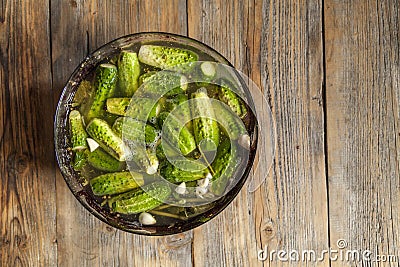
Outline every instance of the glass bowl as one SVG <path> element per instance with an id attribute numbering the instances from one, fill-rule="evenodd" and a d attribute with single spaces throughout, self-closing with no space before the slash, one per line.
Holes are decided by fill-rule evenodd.
<path id="1" fill-rule="evenodd" d="M 179 233 L 192 229 L 205 223 L 225 209 L 238 193 L 241 189 L 246 180 L 253 165 L 257 147 L 258 134 L 257 121 L 254 114 L 251 111 L 248 119 L 250 122 L 247 130 L 250 136 L 250 148 L 247 162 L 241 165 L 242 170 L 240 179 L 228 193 L 216 201 L 215 205 L 210 209 L 199 215 L 171 226 L 145 226 L 140 224 L 136 221 L 132 221 L 109 211 L 109 209 L 101 205 L 93 196 L 89 187 L 82 184 L 78 173 L 73 169 L 71 164 L 72 156 L 69 149 L 69 140 L 68 117 L 73 99 L 79 85 L 84 79 L 92 74 L 98 65 L 118 54 L 122 48 L 139 46 L 144 43 L 149 44 L 165 44 L 179 47 L 183 47 L 206 54 L 209 60 L 224 64 L 228 66 L 232 66 L 227 59 L 210 47 L 200 42 L 190 38 L 169 33 L 155 32 L 149 32 L 145 33 L 138 33 L 121 37 L 110 42 L 104 45 L 85 58 L 77 68 L 73 72 L 65 86 L 59 100 L 55 116 L 54 125 L 54 133 L 55 151 L 58 164 L 65 181 L 76 199 L 92 214 L 109 225 L 121 230 L 137 234 L 150 235 L 167 235 Z M 253 107 L 254 103 L 245 82 L 237 75 L 239 80 L 248 105 Z"/>

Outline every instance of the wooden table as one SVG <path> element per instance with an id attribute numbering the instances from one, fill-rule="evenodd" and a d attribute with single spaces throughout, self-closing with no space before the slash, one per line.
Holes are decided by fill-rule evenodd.
<path id="1" fill-rule="evenodd" d="M 0 266 L 277 266 L 286 264 L 278 259 L 261 261 L 257 258 L 259 249 L 314 250 L 319 253 L 327 248 L 369 250 L 381 255 L 400 255 L 400 45 L 400 0 L 380 0 L 344 1 L 338 0 L 282 1 L 252 0 L 234 1 L 188 0 L 120 1 L 36 0 L 12 1 L 2 0 L 0 6 L 0 186 Z M 260 86 L 269 103 L 276 123 L 277 147 L 272 169 L 265 184 L 253 194 L 243 190 L 230 206 L 210 223 L 184 234 L 166 237 L 147 237 L 129 234 L 109 227 L 88 213 L 74 198 L 61 176 L 55 161 L 53 141 L 53 118 L 57 100 L 71 72 L 88 53 L 116 37 L 142 31 L 166 31 L 194 37 L 219 51 Z M 326 257 L 321 262 L 308 261 L 307 266 L 346 266 L 399 266 L 400 258 L 391 263 L 347 262 Z M 306 266 L 304 262 L 291 261 L 292 265 Z"/>

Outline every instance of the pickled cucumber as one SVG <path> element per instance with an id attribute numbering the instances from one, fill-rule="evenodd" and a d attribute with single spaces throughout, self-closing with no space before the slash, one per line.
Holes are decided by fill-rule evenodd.
<path id="1" fill-rule="evenodd" d="M 214 119 L 215 117 L 212 105 L 206 92 L 201 91 L 192 94 L 192 99 L 197 100 L 191 105 L 191 109 L 193 120 L 193 127 L 196 143 L 204 151 L 212 151 L 217 149 L 219 143 L 220 133 L 218 122 Z"/>
<path id="2" fill-rule="evenodd" d="M 74 170 L 78 170 L 82 169 L 86 162 L 86 155 L 85 150 L 88 148 L 86 138 L 87 140 L 87 134 L 84 128 L 83 121 L 81 114 L 76 110 L 72 110 L 69 115 L 70 135 L 71 149 L 75 152 L 73 166 Z"/>
<path id="3" fill-rule="evenodd" d="M 227 82 L 228 81 L 221 80 L 220 83 L 221 85 L 218 92 L 218 99 L 223 102 L 230 107 L 232 111 L 236 113 L 240 118 L 243 118 L 247 113 L 247 109 L 242 99 L 230 88 L 234 87 Z"/>
<path id="4" fill-rule="evenodd" d="M 112 129 L 107 122 L 101 119 L 95 118 L 87 125 L 86 129 L 87 133 L 106 151 L 115 158 L 120 161 L 125 161 L 126 157 L 125 152 L 125 146 L 122 140 Z"/>
<path id="5" fill-rule="evenodd" d="M 139 50 L 138 56 L 140 61 L 141 62 L 154 67 L 165 69 L 178 65 L 193 62 L 198 60 L 198 55 L 191 51 L 179 48 L 175 48 L 171 47 L 154 45 L 142 45 Z"/>
<path id="6" fill-rule="evenodd" d="M 120 161 L 116 159 L 101 148 L 100 147 L 98 148 L 92 152 L 88 153 L 87 158 L 87 160 L 90 165 L 98 170 L 109 172 L 115 172 L 121 170 L 124 164 Z"/>
<path id="7" fill-rule="evenodd" d="M 214 172 L 213 179 L 212 177 L 213 182 L 210 190 L 216 195 L 221 195 L 224 191 L 226 187 L 228 182 L 232 177 L 239 162 L 236 151 L 236 148 L 233 144 L 231 148 L 231 140 L 227 138 L 222 141 L 218 149 L 216 157 L 211 165 Z"/>
<path id="8" fill-rule="evenodd" d="M 126 171 L 124 172 L 117 172 L 104 174 L 91 179 L 90 184 L 92 190 L 94 194 L 98 196 L 118 194 L 128 191 L 143 185 L 144 184 L 143 175 L 136 172 L 132 172 Z"/>
<path id="9" fill-rule="evenodd" d="M 115 65 L 109 64 L 101 64 L 96 71 L 95 84 L 95 88 L 94 97 L 89 110 L 87 114 L 87 122 L 96 117 L 100 117 L 104 115 L 104 108 L 106 100 L 113 95 L 116 87 L 117 77 L 117 69 Z"/>
<path id="10" fill-rule="evenodd" d="M 112 211 L 125 214 L 136 214 L 142 212 L 151 210 L 162 204 L 171 194 L 171 189 L 167 184 L 159 182 L 155 182 L 144 186 L 142 188 L 127 192 L 117 196 L 108 200 L 108 204 Z"/>
<path id="11" fill-rule="evenodd" d="M 166 112 L 162 112 L 157 119 L 160 127 L 163 129 L 163 134 L 165 139 L 173 145 L 177 144 L 179 148 L 183 155 L 186 155 L 193 151 L 196 147 L 196 143 L 194 137 L 187 127 L 181 123 L 175 116 Z M 165 122 L 168 116 L 169 117 L 168 122 L 169 123 L 165 123 Z"/>
<path id="12" fill-rule="evenodd" d="M 135 97 L 131 98 L 107 98 L 106 103 L 107 111 L 110 113 L 123 116 L 128 116 L 138 120 L 145 121 L 154 121 L 161 109 L 160 104 L 152 99 L 148 98 Z"/>
<path id="13" fill-rule="evenodd" d="M 138 87 L 138 79 L 140 75 L 140 64 L 137 55 L 137 53 L 129 51 L 121 51 L 118 60 L 118 78 L 119 88 L 124 96 L 132 97 L 132 96 L 136 91 Z"/>
<path id="14" fill-rule="evenodd" d="M 175 161 L 176 166 L 168 162 L 163 167 L 160 171 L 160 173 L 164 178 L 173 183 L 177 183 L 193 181 L 205 178 L 209 172 L 209 171 L 205 165 L 198 162 L 188 162 L 190 161 L 179 162 Z"/>
<path id="15" fill-rule="evenodd" d="M 148 145 L 155 144 L 159 137 L 159 135 L 154 127 L 141 121 L 128 117 L 119 117 L 114 123 L 112 128 L 119 136 L 127 139 L 131 141 L 144 142 Z M 143 132 L 144 134 L 144 141 L 143 138 Z"/>

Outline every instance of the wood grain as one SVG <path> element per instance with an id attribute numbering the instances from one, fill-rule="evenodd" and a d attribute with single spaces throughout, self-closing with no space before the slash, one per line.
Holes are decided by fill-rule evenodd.
<path id="1" fill-rule="evenodd" d="M 322 1 L 303 1 L 299 2 L 283 1 L 265 1 L 264 6 L 261 69 L 265 94 L 269 98 L 277 129 L 277 150 L 271 177 L 264 188 L 264 203 L 256 202 L 256 213 L 265 214 L 264 221 L 268 222 L 274 236 L 260 239 L 263 246 L 267 245 L 272 249 L 284 249 L 288 251 L 295 249 L 299 251 L 310 249 L 316 250 L 317 256 L 320 251 L 328 248 L 328 227 L 327 220 L 328 216 L 324 141 L 323 78 L 322 9 Z M 328 266 L 329 260 L 325 257 L 323 261 L 307 261 L 299 264 L 303 266 Z M 273 261 L 269 265 L 274 267 L 281 264 Z M 295 261 L 292 265 L 299 265 Z"/>
<path id="2" fill-rule="evenodd" d="M 51 78 L 49 39 L 50 34 L 49 23 L 49 8 L 48 1 L 2 1 L 0 13 L 0 151 L 0 176 L 1 180 L 0 197 L 0 266 L 54 266 L 57 262 L 55 185 L 54 150 L 52 137 L 53 127 L 53 102 Z"/>
<path id="3" fill-rule="evenodd" d="M 399 34 L 400 28 L 399 1 L 372 1 L 346 2 L 329 0 L 325 2 L 326 50 L 327 138 L 328 142 L 330 229 L 331 245 L 336 246 L 337 239 L 345 239 L 351 249 L 370 250 L 375 254 L 389 254 L 398 255 L 400 215 L 399 181 L 400 166 L 399 157 L 400 153 L 399 118 L 400 107 L 399 90 L 400 71 L 399 50 Z M 398 266 L 398 262 L 390 264 L 386 262 L 375 266 Z M 338 262 L 332 266 L 342 266 Z"/>
<path id="4" fill-rule="evenodd" d="M 328 247 L 328 236 L 324 147 L 324 125 L 322 101 L 323 76 L 322 53 L 322 6 L 320 1 L 309 1 L 302 3 L 291 3 L 285 1 L 189 1 L 188 12 L 189 36 L 194 37 L 210 45 L 227 57 L 235 66 L 249 76 L 264 90 L 264 94 L 272 107 L 273 115 L 276 121 L 278 146 L 272 173 L 262 187 L 253 194 L 242 190 L 236 201 L 211 223 L 194 231 L 194 258 L 196 264 L 210 266 L 217 262 L 224 266 L 254 266 L 263 264 L 257 260 L 257 251 L 266 246 L 270 249 L 291 249 L 324 248 Z M 267 260 L 265 264 L 269 266 L 277 266 L 280 262 Z M 266 175 L 266 173 L 257 173 L 254 175 Z M 326 259 L 321 265 L 328 264 Z"/>
<path id="5" fill-rule="evenodd" d="M 142 31 L 167 31 L 180 34 L 186 34 L 186 2 L 181 0 L 177 1 L 113 1 L 52 1 L 52 51 L 54 90 L 56 99 L 60 94 L 62 89 L 72 71 L 86 55 L 98 47 L 115 38 L 124 35 Z M 57 183 L 57 222 L 58 244 L 58 266 L 191 266 L 191 232 L 166 238 L 147 237 L 134 235 L 116 230 L 101 222 L 80 206 L 67 187 L 60 174 L 58 172 Z"/>
<path id="6" fill-rule="evenodd" d="M 263 261 L 257 259 L 257 251 L 266 247 L 270 250 L 313 249 L 318 253 L 330 247 L 337 249 L 337 240 L 346 239 L 348 249 L 371 250 L 376 255 L 399 255 L 400 226 L 400 19 L 399 0 L 366 1 L 312 0 L 291 1 L 253 0 L 152 0 L 116 1 L 74 0 L 58 1 L 54 0 L 16 1 L 2 0 L 0 7 L 0 266 L 279 266 L 283 265 L 306 266 L 397 266 L 399 261 L 387 263 L 329 261 L 327 256 L 323 262 L 281 262 L 276 259 Z M 69 76 L 83 58 L 98 47 L 117 37 L 141 31 L 166 31 L 193 37 L 215 48 L 259 86 L 271 108 L 276 125 L 276 151 L 271 171 L 262 187 L 253 193 L 246 190 L 246 186 L 228 208 L 210 222 L 188 233 L 164 237 L 147 237 L 134 235 L 113 229 L 89 214 L 75 199 L 67 187 L 54 161 L 53 132 L 53 119 L 56 103 Z M 260 179 L 268 172 L 262 168 L 252 174 Z M 257 160 L 261 165 L 266 163 L 262 155 Z"/>

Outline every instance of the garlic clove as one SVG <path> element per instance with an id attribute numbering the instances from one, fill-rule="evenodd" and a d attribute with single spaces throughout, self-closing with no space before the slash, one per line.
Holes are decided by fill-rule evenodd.
<path id="1" fill-rule="evenodd" d="M 139 222 L 143 225 L 152 225 L 156 223 L 156 219 L 149 213 L 145 212 L 142 212 L 139 216 Z"/>
<path id="2" fill-rule="evenodd" d="M 197 183 L 198 187 L 205 188 L 207 188 L 208 184 L 209 186 L 209 181 L 210 179 L 208 175 L 207 174 L 206 178 L 198 180 Z"/>
<path id="3" fill-rule="evenodd" d="M 178 185 L 175 189 L 175 192 L 182 195 L 187 193 L 186 187 L 186 183 L 184 182 L 182 182 L 182 183 Z"/>
<path id="4" fill-rule="evenodd" d="M 197 186 L 195 192 L 198 197 L 203 198 L 203 195 L 207 193 L 208 189 L 206 187 L 202 187 L 198 186 L 198 188 Z"/>
<path id="5" fill-rule="evenodd" d="M 95 140 L 91 138 L 87 138 L 87 142 L 90 152 L 92 152 L 96 150 L 99 146 L 99 145 Z"/>
<path id="6" fill-rule="evenodd" d="M 159 166 L 158 162 L 156 163 L 154 163 L 148 167 L 146 171 L 147 173 L 147 174 L 151 175 L 156 173 L 158 169 L 158 164 Z"/>

